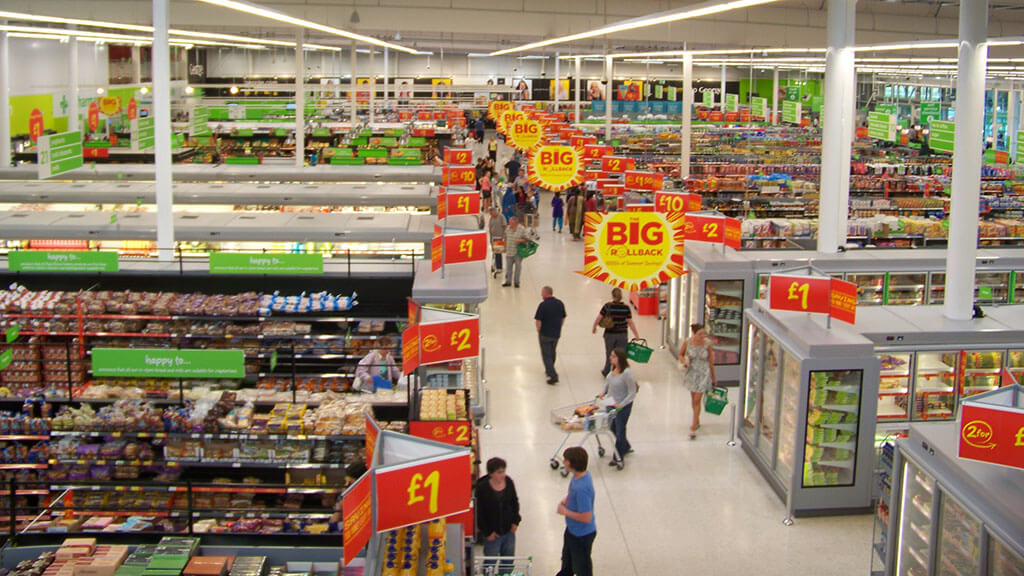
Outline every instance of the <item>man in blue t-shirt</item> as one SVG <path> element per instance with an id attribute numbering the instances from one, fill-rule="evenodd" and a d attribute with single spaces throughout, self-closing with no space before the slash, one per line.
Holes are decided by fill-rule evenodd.
<path id="1" fill-rule="evenodd" d="M 583 447 L 570 447 L 563 453 L 563 464 L 572 476 L 569 486 L 568 495 L 559 504 L 557 510 L 558 514 L 565 516 L 566 521 L 560 570 L 556 576 L 592 576 L 593 572 L 591 553 L 596 534 L 596 524 L 594 514 L 594 505 L 595 493 L 591 475 L 587 472 L 588 454 Z"/>

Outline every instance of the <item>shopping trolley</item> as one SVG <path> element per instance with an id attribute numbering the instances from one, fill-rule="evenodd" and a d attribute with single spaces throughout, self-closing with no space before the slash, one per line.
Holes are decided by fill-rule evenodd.
<path id="1" fill-rule="evenodd" d="M 473 576 L 531 576 L 532 572 L 532 557 L 498 557 L 478 556 L 474 555 L 473 564 Z"/>
<path id="2" fill-rule="evenodd" d="M 491 241 L 492 255 L 490 271 L 492 278 L 496 278 L 500 275 L 502 271 L 496 267 L 496 261 L 497 255 L 505 253 L 505 243 L 503 238 L 501 239 L 496 239 Z"/>
<path id="3" fill-rule="evenodd" d="M 559 470 L 563 477 L 568 476 L 568 470 L 563 466 L 559 455 L 573 434 L 580 433 L 585 434 L 577 445 L 582 446 L 589 438 L 594 437 L 597 443 L 599 457 L 603 457 L 606 451 L 601 442 L 600 437 L 603 433 L 610 438 L 614 456 L 617 461 L 617 469 L 622 470 L 624 466 L 623 458 L 615 450 L 615 438 L 611 427 L 615 417 L 616 411 L 610 401 L 598 398 L 587 402 L 556 408 L 551 411 L 551 423 L 566 433 L 550 460 L 552 470 Z"/>

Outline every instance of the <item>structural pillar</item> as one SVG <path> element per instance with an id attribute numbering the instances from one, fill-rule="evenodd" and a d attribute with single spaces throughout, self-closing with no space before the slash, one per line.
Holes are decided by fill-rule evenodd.
<path id="1" fill-rule="evenodd" d="M 605 56 L 606 77 L 605 100 L 605 138 L 606 142 L 611 141 L 612 114 L 612 110 L 614 98 L 613 85 L 613 58 L 610 54 Z"/>
<path id="2" fill-rule="evenodd" d="M 999 131 L 998 108 L 999 95 L 1000 91 L 997 87 L 992 90 L 993 101 L 991 125 L 992 139 L 992 149 L 999 149 Z"/>
<path id="3" fill-rule="evenodd" d="M 1009 156 L 1016 159 L 1017 129 L 1017 117 L 1018 111 L 1017 92 L 1012 81 L 1008 93 L 1008 117 L 1006 127 L 1007 136 L 1006 134 L 1007 149 Z"/>
<path id="4" fill-rule="evenodd" d="M 578 56 L 575 60 L 574 86 L 575 90 L 574 113 L 574 122 L 578 123 L 582 120 L 580 119 L 581 97 L 581 60 Z"/>
<path id="5" fill-rule="evenodd" d="M 560 76 L 560 55 L 557 51 L 555 56 L 554 87 L 554 112 L 558 114 L 559 108 Z"/>
<path id="6" fill-rule="evenodd" d="M 351 108 L 350 117 L 350 121 L 353 126 L 357 123 L 357 88 L 356 71 L 357 61 L 356 42 L 352 39 L 350 47 L 350 104 Z"/>
<path id="7" fill-rule="evenodd" d="M 820 188 L 819 224 L 817 246 L 818 252 L 835 253 L 846 244 L 849 197 L 849 182 L 852 142 L 855 120 L 850 103 L 855 96 L 856 74 L 854 57 L 856 0 L 829 0 L 827 18 L 827 47 L 825 69 L 825 102 L 823 114 L 823 125 Z"/>
<path id="8" fill-rule="evenodd" d="M 385 46 L 384 49 L 384 62 L 383 85 L 383 108 L 386 114 L 389 109 L 388 104 L 389 94 L 388 96 L 389 84 L 389 48 Z"/>
<path id="9" fill-rule="evenodd" d="M 959 11 L 959 46 L 953 166 L 944 305 L 943 315 L 954 320 L 969 320 L 973 315 L 975 272 L 978 237 L 978 219 L 981 176 L 987 55 L 988 51 L 986 42 L 989 1 L 985 0 L 961 0 Z"/>
<path id="10" fill-rule="evenodd" d="M 137 44 L 132 46 L 131 56 L 133 65 L 133 73 L 132 82 L 136 84 L 142 84 L 141 61 L 141 47 Z"/>
<path id="11" fill-rule="evenodd" d="M 720 98 L 720 109 L 723 115 L 723 121 L 726 110 L 725 96 L 726 92 L 727 72 L 727 67 L 724 63 L 721 68 Z"/>
<path id="12" fill-rule="evenodd" d="M 304 28 L 299 27 L 296 35 L 295 58 L 295 117 L 296 121 L 295 128 L 295 165 L 299 168 L 304 167 L 305 151 L 305 133 L 304 118 L 305 100 L 304 77 L 305 70 L 304 55 Z"/>
<path id="13" fill-rule="evenodd" d="M 69 95 L 70 103 L 68 111 L 68 131 L 78 131 L 80 127 L 78 95 L 79 97 L 79 68 L 78 43 L 76 37 L 72 36 L 68 38 L 69 48 Z M 153 5 L 155 10 L 156 4 Z"/>
<path id="14" fill-rule="evenodd" d="M 153 0 L 153 21 L 152 60 L 154 137 L 155 187 L 157 210 L 157 242 L 158 260 L 174 260 L 174 242 L 175 244 L 173 212 L 171 129 L 171 80 L 170 53 L 168 41 L 169 15 L 169 0 Z M 72 80 L 74 88 L 72 96 L 74 106 L 73 117 L 77 119 L 77 77 Z"/>
<path id="15" fill-rule="evenodd" d="M 0 31 L 0 168 L 7 168 L 11 166 L 11 146 L 9 97 L 10 91 L 10 56 L 9 33 L 5 31 Z"/>
<path id="16" fill-rule="evenodd" d="M 375 60 L 374 49 L 371 44 L 370 49 L 369 63 L 370 72 L 369 76 L 370 80 L 369 103 L 369 120 L 372 125 L 375 121 L 375 103 L 376 81 Z"/>
<path id="17" fill-rule="evenodd" d="M 773 83 L 771 105 L 771 123 L 773 126 L 778 124 L 778 103 L 779 81 L 779 71 L 777 67 L 773 67 Z"/>
<path id="18" fill-rule="evenodd" d="M 690 173 L 692 121 L 693 89 L 692 85 L 693 73 L 693 54 L 686 51 L 683 56 L 682 71 L 683 76 L 682 81 L 681 126 L 681 159 L 680 178 L 684 179 L 689 177 Z"/>

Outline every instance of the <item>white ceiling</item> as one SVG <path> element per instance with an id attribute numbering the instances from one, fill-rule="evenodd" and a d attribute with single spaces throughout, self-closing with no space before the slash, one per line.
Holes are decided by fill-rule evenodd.
<path id="1" fill-rule="evenodd" d="M 588 30 L 608 23 L 694 4 L 695 0 L 267 0 L 260 4 L 296 16 L 427 50 L 448 50 L 454 52 L 483 52 L 549 37 Z M 770 5 L 623 33 L 607 39 L 612 49 L 635 51 L 681 48 L 685 42 L 690 48 L 807 47 L 824 45 L 827 0 L 784 0 Z M 859 44 L 957 37 L 958 2 L 950 0 L 860 0 L 857 9 L 857 40 Z M 151 0 L 0 0 L 0 7 L 12 11 L 143 24 L 151 23 Z M 251 35 L 294 38 L 294 28 L 191 0 L 171 0 L 173 27 Z M 989 36 L 1024 35 L 1024 0 L 990 0 Z M 583 53 L 602 50 L 606 41 L 600 38 L 541 50 L 546 52 Z M 348 40 L 310 33 L 307 41 L 347 46 Z M 359 13 L 359 24 L 350 23 L 354 9 Z"/>

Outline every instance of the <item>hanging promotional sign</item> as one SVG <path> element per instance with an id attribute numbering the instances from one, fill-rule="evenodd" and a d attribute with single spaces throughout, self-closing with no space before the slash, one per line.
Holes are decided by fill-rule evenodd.
<path id="1" fill-rule="evenodd" d="M 686 241 L 699 241 L 722 244 L 738 250 L 741 246 L 741 238 L 742 224 L 738 219 L 730 218 L 717 214 L 698 214 L 690 212 L 686 218 Z"/>
<path id="2" fill-rule="evenodd" d="M 438 189 L 438 219 L 444 219 L 450 216 L 463 215 L 474 215 L 479 214 L 481 206 L 480 193 L 473 189 L 463 188 L 456 188 L 450 189 L 443 186 Z"/>
<path id="3" fill-rule="evenodd" d="M 1024 470 L 1024 409 L 1020 408 L 1019 396 L 1024 393 L 1024 387 L 1016 384 L 973 396 L 963 400 L 960 408 L 959 423 L 960 433 L 958 453 L 960 458 L 975 460 Z"/>
<path id="4" fill-rule="evenodd" d="M 856 312 L 858 297 L 858 289 L 856 284 L 842 280 L 833 278 L 830 287 L 830 302 L 829 315 L 833 318 L 851 324 L 856 324 Z"/>
<path id="5" fill-rule="evenodd" d="M 571 137 L 570 143 L 573 147 L 582 149 L 588 145 L 597 145 L 597 138 L 594 136 L 576 135 Z"/>
<path id="6" fill-rule="evenodd" d="M 28 125 L 29 135 L 32 142 L 37 142 L 44 132 L 44 117 L 41 111 L 37 107 L 30 112 Z"/>
<path id="7" fill-rule="evenodd" d="M 475 175 L 475 170 L 473 166 L 444 166 L 442 170 L 442 185 L 447 186 L 474 186 L 476 178 Z"/>
<path id="8" fill-rule="evenodd" d="M 507 101 L 491 101 L 488 105 L 488 118 L 498 123 L 502 113 L 512 109 L 512 103 Z"/>
<path id="9" fill-rule="evenodd" d="M 802 106 L 800 102 L 789 100 L 783 101 L 782 117 L 782 121 L 787 123 L 800 125 L 802 121 Z"/>
<path id="10" fill-rule="evenodd" d="M 464 166 L 473 164 L 473 155 L 472 150 L 468 149 L 451 148 L 449 147 L 444 149 L 444 162 L 448 164 Z"/>
<path id="11" fill-rule="evenodd" d="M 726 110 L 732 112 L 739 112 L 739 98 L 738 94 L 731 94 L 727 93 L 725 96 L 725 102 Z"/>
<path id="12" fill-rule="evenodd" d="M 472 421 L 409 421 L 409 435 L 459 446 L 470 446 L 472 438 Z"/>
<path id="13" fill-rule="evenodd" d="M 891 142 L 896 140 L 897 127 L 896 116 L 885 112 L 876 111 L 868 112 L 868 134 L 870 138 Z"/>
<path id="14" fill-rule="evenodd" d="M 830 305 L 831 278 L 825 277 L 789 275 L 771 275 L 769 279 L 769 304 L 771 309 L 813 313 L 828 314 Z"/>
<path id="15" fill-rule="evenodd" d="M 444 264 L 455 264 L 485 260 L 487 249 L 487 235 L 485 231 L 467 233 L 449 234 L 444 235 Z M 479 213 L 479 203 L 476 209 Z"/>
<path id="16" fill-rule="evenodd" d="M 349 565 L 369 542 L 373 532 L 373 472 L 367 472 L 345 491 L 342 497 L 343 527 L 344 540 L 343 544 L 344 564 Z"/>
<path id="17" fill-rule="evenodd" d="M 713 92 L 709 90 L 702 91 L 702 105 L 708 108 L 713 108 L 715 104 L 715 96 Z"/>
<path id="18" fill-rule="evenodd" d="M 584 169 L 579 153 L 574 147 L 562 145 L 545 145 L 530 152 L 528 156 L 528 175 L 530 183 L 553 192 L 561 191 L 581 183 L 583 179 Z"/>
<path id="19" fill-rule="evenodd" d="M 935 151 L 954 154 L 955 122 L 935 120 L 930 123 L 929 130 L 929 147 Z"/>
<path id="20" fill-rule="evenodd" d="M 520 120 L 526 119 L 526 115 L 525 112 L 518 110 L 507 110 L 502 113 L 500 118 L 496 125 L 497 131 L 501 134 L 507 136 L 511 125 Z"/>
<path id="21" fill-rule="evenodd" d="M 542 144 L 545 131 L 540 122 L 526 118 L 522 118 L 513 122 L 508 128 L 507 133 L 507 143 L 520 152 L 527 152 L 536 148 Z"/>
<path id="22" fill-rule="evenodd" d="M 624 186 L 628 189 L 652 191 L 662 190 L 664 179 L 664 174 L 659 172 L 635 171 L 626 171 L 624 177 Z"/>
<path id="23" fill-rule="evenodd" d="M 582 157 L 587 160 L 593 160 L 600 159 L 614 152 L 614 148 L 610 145 L 586 144 L 582 148 Z"/>
<path id="24" fill-rule="evenodd" d="M 43 179 L 73 171 L 83 165 L 83 150 L 81 133 L 76 131 L 47 135 L 39 137 L 37 144 L 38 178 Z"/>
<path id="25" fill-rule="evenodd" d="M 626 290 L 635 291 L 660 284 L 683 273 L 685 227 L 683 214 L 666 214 L 654 212 L 624 212 L 598 213 L 588 212 L 585 216 L 584 270 L 580 273 L 586 276 Z"/>
<path id="26" fill-rule="evenodd" d="M 667 192 L 659 191 L 655 195 L 655 210 L 659 212 L 672 214 L 675 213 L 683 213 L 701 210 L 701 197 L 699 194 L 691 193 Z"/>
<path id="27" fill-rule="evenodd" d="M 937 102 L 922 102 L 920 108 L 921 124 L 930 125 L 932 121 L 941 119 L 941 103 Z"/>
<path id="28" fill-rule="evenodd" d="M 601 170 L 606 172 L 617 173 L 624 173 L 625 171 L 635 169 L 635 159 L 626 157 L 608 156 L 601 157 Z"/>
<path id="29" fill-rule="evenodd" d="M 378 533 L 453 515 L 469 510 L 472 497 L 471 475 L 472 455 L 467 452 L 441 456 L 424 461 L 377 468 L 375 472 L 377 491 L 376 504 L 377 516 L 376 529 Z"/>
<path id="30" fill-rule="evenodd" d="M 755 97 L 751 99 L 751 112 L 753 117 L 762 120 L 767 119 L 768 113 L 768 99 L 761 97 Z"/>
<path id="31" fill-rule="evenodd" d="M 87 113 L 87 124 L 91 132 L 97 131 L 99 126 L 99 113 L 100 111 L 97 102 L 91 101 L 88 106 Z"/>

